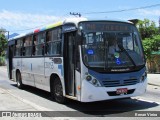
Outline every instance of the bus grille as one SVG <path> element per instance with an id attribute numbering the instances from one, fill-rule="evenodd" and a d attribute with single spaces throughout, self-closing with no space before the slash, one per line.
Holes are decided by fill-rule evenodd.
<path id="1" fill-rule="evenodd" d="M 102 81 L 103 85 L 103 86 L 108 87 L 112 87 L 121 86 L 134 85 L 140 82 L 139 81 L 138 79 L 127 79 L 125 80 L 106 80 Z"/>

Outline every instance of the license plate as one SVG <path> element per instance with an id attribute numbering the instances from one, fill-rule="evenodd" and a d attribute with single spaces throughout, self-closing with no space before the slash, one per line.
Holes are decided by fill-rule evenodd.
<path id="1" fill-rule="evenodd" d="M 123 94 L 128 92 L 128 89 L 126 88 L 120 88 L 116 90 L 116 94 Z"/>

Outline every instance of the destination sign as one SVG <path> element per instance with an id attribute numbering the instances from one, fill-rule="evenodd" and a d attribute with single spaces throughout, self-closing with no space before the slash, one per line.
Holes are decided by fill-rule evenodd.
<path id="1" fill-rule="evenodd" d="M 68 32 L 75 31 L 77 29 L 75 25 L 73 24 L 67 24 L 63 26 L 62 25 L 62 29 L 63 33 Z"/>
<path id="2" fill-rule="evenodd" d="M 81 29 L 88 31 L 131 31 L 131 27 L 132 29 L 131 25 L 122 23 L 118 23 L 114 22 L 116 23 L 112 22 L 85 22 L 80 25 L 82 26 Z"/>

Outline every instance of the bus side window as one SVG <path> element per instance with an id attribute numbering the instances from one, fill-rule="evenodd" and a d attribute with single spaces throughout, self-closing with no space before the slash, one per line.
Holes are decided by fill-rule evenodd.
<path id="1" fill-rule="evenodd" d="M 18 56 L 22 56 L 22 41 L 23 40 L 19 39 L 16 41 L 15 50 L 15 56 L 20 57 Z"/>
<path id="2" fill-rule="evenodd" d="M 61 29 L 59 28 L 54 29 L 52 30 L 47 33 L 46 41 L 45 50 L 46 51 L 45 54 L 48 55 L 60 55 L 61 53 Z"/>
<path id="3" fill-rule="evenodd" d="M 32 55 L 35 55 L 36 51 L 37 40 L 37 36 L 34 36 L 33 40 L 33 44 Z"/>
<path id="4" fill-rule="evenodd" d="M 31 52 L 32 44 L 32 36 L 27 36 L 29 37 L 26 37 L 24 41 L 25 41 L 24 44 L 24 49 L 23 47 L 24 53 L 24 55 L 27 56 L 31 56 Z"/>
<path id="5" fill-rule="evenodd" d="M 44 45 L 45 37 L 45 33 L 40 33 L 34 37 L 34 41 L 33 50 L 33 55 L 40 56 L 44 55 Z M 34 49 L 34 47 L 35 47 L 35 48 Z M 35 51 L 34 52 L 34 50 L 35 50 Z"/>
<path id="6" fill-rule="evenodd" d="M 46 55 L 50 55 L 51 53 L 51 47 L 50 47 L 52 36 L 52 31 L 48 31 L 50 32 L 47 32 L 46 39 L 45 52 Z"/>
<path id="7" fill-rule="evenodd" d="M 57 51 L 57 44 L 56 43 L 58 42 L 56 42 L 58 39 L 58 29 L 54 29 L 53 31 L 52 29 L 52 43 L 50 44 L 51 46 L 51 53 L 52 55 L 56 55 Z"/>

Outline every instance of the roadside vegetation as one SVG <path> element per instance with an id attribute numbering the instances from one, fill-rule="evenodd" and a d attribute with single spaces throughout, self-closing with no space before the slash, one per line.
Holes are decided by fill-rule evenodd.
<path id="1" fill-rule="evenodd" d="M 5 29 L 0 29 L 0 66 L 5 65 L 5 56 L 7 45 L 7 40 L 4 34 L 3 35 L 3 30 Z"/>
<path id="2" fill-rule="evenodd" d="M 142 43 L 144 48 L 144 52 L 147 60 L 148 72 L 160 72 L 160 30 L 157 26 L 156 28 L 156 25 L 154 21 L 147 20 L 149 19 L 145 19 L 143 20 L 139 20 L 137 24 L 137 27 L 140 33 L 142 39 Z"/>

